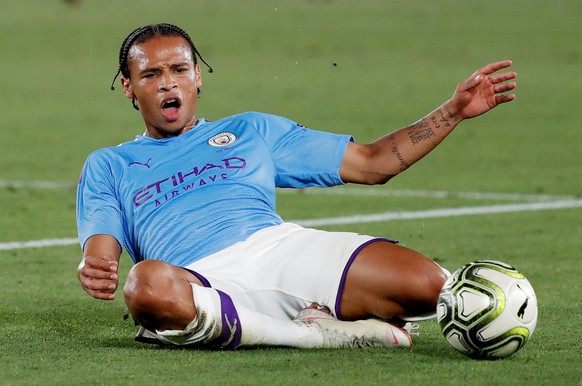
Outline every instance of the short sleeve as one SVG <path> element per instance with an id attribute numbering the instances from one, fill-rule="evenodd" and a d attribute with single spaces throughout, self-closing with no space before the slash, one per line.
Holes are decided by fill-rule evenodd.
<path id="1" fill-rule="evenodd" d="M 311 186 L 326 187 L 344 184 L 340 177 L 339 171 L 348 143 L 352 140 L 352 136 L 331 133 L 322 131 L 312 130 L 286 118 L 267 114 L 254 114 L 253 118 L 255 126 L 260 132 L 271 152 L 276 174 L 275 186 L 282 187 L 302 188 Z"/>
<path id="2" fill-rule="evenodd" d="M 79 242 L 82 248 L 90 237 L 99 234 L 107 234 L 116 238 L 121 245 L 125 245 L 120 204 L 116 194 L 114 171 L 109 161 L 99 153 L 93 153 L 86 161 L 81 174 L 77 191 L 77 203 L 76 212 Z"/>

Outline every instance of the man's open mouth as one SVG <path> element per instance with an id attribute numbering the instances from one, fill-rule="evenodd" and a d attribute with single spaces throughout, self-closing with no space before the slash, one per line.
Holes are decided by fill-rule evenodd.
<path id="1" fill-rule="evenodd" d="M 172 121 L 176 120 L 180 113 L 181 109 L 181 100 L 178 98 L 172 98 L 165 100 L 162 104 L 162 113 L 167 120 Z"/>

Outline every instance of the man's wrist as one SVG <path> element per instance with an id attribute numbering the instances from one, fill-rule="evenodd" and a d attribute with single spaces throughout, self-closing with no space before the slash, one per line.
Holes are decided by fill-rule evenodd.
<path id="1" fill-rule="evenodd" d="M 455 125 L 461 122 L 464 118 L 461 113 L 456 107 L 451 98 L 444 103 L 442 104 L 440 109 L 442 109 L 443 113 L 443 115 L 447 118 L 449 122 Z"/>

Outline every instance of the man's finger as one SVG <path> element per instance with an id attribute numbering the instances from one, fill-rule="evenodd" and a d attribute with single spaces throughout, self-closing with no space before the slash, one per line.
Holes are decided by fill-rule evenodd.
<path id="1" fill-rule="evenodd" d="M 98 269 L 86 266 L 81 269 L 81 275 L 89 278 L 102 279 L 117 280 L 118 275 L 115 271 Z"/>
<path id="2" fill-rule="evenodd" d="M 514 79 L 517 77 L 517 73 L 513 72 L 504 72 L 506 73 L 502 73 L 490 76 L 489 79 L 492 84 L 496 84 L 508 81 L 509 80 Z"/>
<path id="3" fill-rule="evenodd" d="M 489 75 L 500 70 L 508 67 L 512 65 L 512 61 L 510 60 L 504 60 L 497 62 L 491 63 L 487 65 L 480 70 L 478 72 L 482 73 L 486 75 Z"/>
<path id="4" fill-rule="evenodd" d="M 117 280 L 102 279 L 98 279 L 91 277 L 85 276 L 81 278 L 81 283 L 83 287 L 94 291 L 114 291 L 117 286 Z"/>
<path id="5" fill-rule="evenodd" d="M 86 288 L 86 292 L 91 296 L 94 298 L 102 300 L 115 300 L 115 296 L 113 293 L 103 292 L 88 290 Z"/>
<path id="6" fill-rule="evenodd" d="M 516 83 L 512 82 L 508 83 L 503 83 L 494 87 L 494 91 L 497 95 L 497 93 L 503 93 L 512 90 L 516 88 Z"/>
<path id="7" fill-rule="evenodd" d="M 498 95 L 494 98 L 496 98 L 496 103 L 499 104 L 510 102 L 514 100 L 516 96 L 514 95 L 516 94 L 500 94 L 502 95 Z"/>

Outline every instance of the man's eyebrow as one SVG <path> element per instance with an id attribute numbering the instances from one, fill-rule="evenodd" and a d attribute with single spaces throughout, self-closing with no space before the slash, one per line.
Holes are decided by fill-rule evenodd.
<path id="1" fill-rule="evenodd" d="M 148 67 L 150 68 L 146 68 L 139 71 L 139 73 L 155 72 L 160 70 L 160 68 L 158 67 Z"/>
<path id="2" fill-rule="evenodd" d="M 175 68 L 185 66 L 190 66 L 191 64 L 191 62 L 185 61 L 182 62 L 170 64 L 170 68 Z M 157 66 L 159 67 L 150 67 L 143 69 L 139 71 L 140 73 L 155 72 L 160 71 L 161 69 L 161 67 Z"/>
<path id="3" fill-rule="evenodd" d="M 170 65 L 170 67 L 174 68 L 178 67 L 189 66 L 193 63 L 188 61 L 182 61 L 184 62 L 175 63 Z"/>

